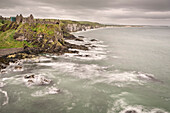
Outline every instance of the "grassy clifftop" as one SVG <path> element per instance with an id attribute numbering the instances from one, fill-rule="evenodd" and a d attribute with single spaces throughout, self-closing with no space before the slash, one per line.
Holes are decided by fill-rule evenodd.
<path id="1" fill-rule="evenodd" d="M 73 37 L 72 35 L 67 32 L 70 32 L 72 30 L 76 31 L 91 28 L 95 28 L 96 26 L 100 27 L 105 26 L 96 22 L 80 21 L 62 20 L 52 19 L 38 19 L 38 23 L 35 22 L 30 24 L 26 23 L 22 24 L 23 23 L 17 24 L 15 22 L 11 22 L 6 20 L 0 20 L 0 49 L 5 48 L 20 48 L 24 46 L 33 47 L 37 46 L 38 47 L 45 47 L 45 45 L 47 45 L 49 46 L 45 48 L 50 48 L 54 45 L 58 46 L 62 46 L 64 42 L 63 36 L 64 37 Z M 60 22 L 58 23 L 54 23 L 58 21 Z"/>
<path id="2" fill-rule="evenodd" d="M 61 46 L 62 45 L 59 41 L 58 43 L 58 39 L 62 39 L 62 31 L 59 25 L 57 24 L 43 24 L 37 23 L 27 24 L 29 23 L 21 24 L 17 25 L 16 23 L 7 21 L 0 21 L 0 30 L 1 28 L 0 35 L 0 49 L 5 48 L 19 48 L 24 46 L 22 45 L 26 45 L 30 47 L 37 46 L 44 46 L 44 44 L 49 43 L 51 43 L 51 45 L 56 44 Z M 17 26 L 18 27 L 13 27 L 13 26 Z"/>

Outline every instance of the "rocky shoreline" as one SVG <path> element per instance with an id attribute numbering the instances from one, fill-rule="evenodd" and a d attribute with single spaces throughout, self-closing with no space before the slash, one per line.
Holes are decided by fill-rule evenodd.
<path id="1" fill-rule="evenodd" d="M 38 54 L 47 53 L 53 53 L 57 55 L 61 55 L 65 53 L 78 53 L 78 51 L 74 50 L 75 51 L 71 50 L 68 49 L 73 49 L 88 50 L 88 47 L 87 47 L 83 45 L 79 45 L 73 44 L 66 42 L 65 41 L 65 46 L 59 46 L 59 47 L 52 50 L 47 50 L 44 48 L 32 47 L 34 48 L 27 47 L 23 48 L 23 51 L 21 48 L 22 51 L 11 53 L 13 54 L 7 54 L 0 57 L 0 70 L 5 69 L 10 63 L 10 62 L 14 63 L 18 61 L 19 60 L 29 58 L 34 58 L 38 56 L 40 55 Z"/>
<path id="2" fill-rule="evenodd" d="M 64 20 L 43 19 L 34 19 L 33 14 L 28 17 L 23 17 L 22 15 L 16 16 L 16 21 L 14 22 L 10 22 L 10 18 L 1 18 L 2 24 L 0 27 L 0 30 L 4 37 L 4 39 L 10 37 L 9 41 L 11 39 L 14 46 L 18 42 L 24 45 L 20 48 L 14 48 L 1 50 L 0 52 L 2 52 L 0 55 L 0 70 L 1 70 L 7 67 L 10 63 L 11 62 L 16 62 L 21 59 L 30 58 L 34 58 L 38 56 L 39 56 L 39 54 L 53 53 L 57 55 L 61 55 L 65 53 L 78 53 L 78 51 L 74 50 L 69 50 L 72 49 L 89 50 L 88 49 L 87 45 L 82 45 L 72 44 L 66 41 L 67 40 L 83 41 L 83 36 L 76 37 L 73 35 L 69 33 L 71 32 L 75 32 L 84 30 L 89 29 L 93 29 L 98 28 L 104 26 L 104 25 L 98 23 L 88 22 L 80 22 Z M 8 47 L 7 45 L 1 44 L 3 48 Z M 5 34 L 9 34 L 6 37 Z M 6 43 L 10 44 L 8 41 Z"/>

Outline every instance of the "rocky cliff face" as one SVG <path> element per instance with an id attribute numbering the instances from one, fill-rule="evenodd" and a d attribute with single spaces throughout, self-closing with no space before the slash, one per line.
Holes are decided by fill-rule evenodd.
<path id="1" fill-rule="evenodd" d="M 59 46 L 63 46 L 64 45 L 64 41 L 62 32 L 59 26 L 60 25 L 54 24 L 44 24 L 34 23 L 30 24 L 26 23 L 21 25 L 20 25 L 16 31 L 14 37 L 14 39 L 21 41 L 27 40 L 26 41 L 30 43 L 31 43 L 37 47 L 45 52 L 52 52 L 57 50 Z"/>
<path id="2" fill-rule="evenodd" d="M 67 31 L 71 32 L 82 31 L 86 31 L 88 29 L 92 29 L 101 27 L 98 25 L 90 25 L 76 24 L 67 24 L 65 28 Z"/>
<path id="3" fill-rule="evenodd" d="M 11 29 L 17 29 L 19 25 L 14 22 L 10 22 L 12 23 L 2 25 L 1 27 L 0 25 L 0 31 L 3 31 L 4 32 Z"/>

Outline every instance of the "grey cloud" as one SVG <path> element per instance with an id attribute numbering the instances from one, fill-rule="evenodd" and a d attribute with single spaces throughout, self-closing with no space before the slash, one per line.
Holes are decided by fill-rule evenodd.
<path id="1" fill-rule="evenodd" d="M 170 0 L 0 0 L 1 1 L 0 8 L 0 15 L 5 16 L 14 16 L 21 13 L 25 16 L 27 16 L 31 13 L 32 13 L 38 18 L 42 17 L 43 18 L 54 18 L 67 19 L 80 20 L 84 20 L 95 21 L 105 23 L 116 23 L 114 22 L 126 23 L 128 24 L 132 22 L 141 22 L 138 24 L 140 24 L 148 22 L 145 20 L 154 20 L 155 24 L 167 23 L 170 18 L 170 10 L 169 3 L 170 5 Z M 138 20 L 139 21 L 134 21 L 134 20 Z"/>

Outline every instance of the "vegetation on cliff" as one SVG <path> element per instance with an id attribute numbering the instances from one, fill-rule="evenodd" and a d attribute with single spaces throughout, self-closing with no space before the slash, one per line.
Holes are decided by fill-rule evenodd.
<path id="1" fill-rule="evenodd" d="M 17 22 L 11 22 L 8 20 L 0 20 L 0 49 L 5 48 L 20 48 L 25 46 L 30 47 L 39 47 L 45 49 L 54 49 L 58 47 L 59 46 L 64 46 L 64 38 L 67 39 L 75 39 L 76 37 L 68 32 L 90 29 L 98 27 L 104 26 L 104 25 L 97 23 L 82 21 L 61 20 L 53 19 L 34 19 L 34 22 L 30 23 L 21 23 L 17 24 Z M 55 23 L 58 22 L 60 23 Z"/>

